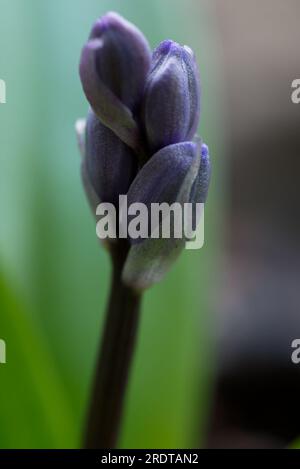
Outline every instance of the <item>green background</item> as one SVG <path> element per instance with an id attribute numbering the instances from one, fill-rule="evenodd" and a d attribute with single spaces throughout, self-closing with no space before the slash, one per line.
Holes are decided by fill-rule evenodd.
<path id="1" fill-rule="evenodd" d="M 203 91 L 201 134 L 210 147 L 213 164 L 213 179 L 205 216 L 205 247 L 199 251 L 185 251 L 165 280 L 146 294 L 137 350 L 127 397 L 123 431 L 120 443 L 121 447 L 170 448 L 199 446 L 203 440 L 210 403 L 210 389 L 214 366 L 214 354 L 211 340 L 213 300 L 218 278 L 223 191 L 220 177 L 223 160 L 221 124 L 222 119 L 217 29 L 210 1 L 188 0 L 134 0 L 112 1 L 90 0 L 0 0 L 0 78 L 7 82 L 7 103 L 0 106 L 0 338 L 7 342 L 7 364 L 0 366 L 0 448 L 54 448 L 79 447 L 92 372 L 103 319 L 102 314 L 106 299 L 110 269 L 108 257 L 98 244 L 95 233 L 95 223 L 87 204 L 80 180 L 80 160 L 74 129 L 76 118 L 85 116 L 87 107 L 78 76 L 79 55 L 94 20 L 108 10 L 115 10 L 137 25 L 144 32 L 153 48 L 166 37 L 191 46 L 195 50 L 201 71 Z"/>

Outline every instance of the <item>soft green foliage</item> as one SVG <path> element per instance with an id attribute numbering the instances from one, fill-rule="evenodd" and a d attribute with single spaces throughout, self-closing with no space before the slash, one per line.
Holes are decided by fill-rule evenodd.
<path id="1" fill-rule="evenodd" d="M 35 445 L 39 447 L 57 447 L 66 446 L 71 447 L 75 440 L 76 434 L 75 416 L 70 407 L 69 397 L 57 372 L 55 364 L 41 332 L 18 302 L 17 296 L 5 283 L 2 277 L 0 277 L 0 329 L 7 345 L 7 363 L 1 367 L 1 379 L 0 434 L 1 447 L 12 448 L 18 446 L 29 448 Z"/>
<path id="2" fill-rule="evenodd" d="M 96 239 L 94 221 L 85 198 L 80 179 L 80 158 L 73 126 L 77 118 L 86 115 L 86 103 L 77 73 L 80 50 L 96 17 L 108 10 L 116 10 L 133 22 L 145 33 L 153 46 L 166 37 L 191 45 L 197 54 L 202 72 L 203 96 L 201 134 L 209 144 L 213 163 L 213 180 L 206 212 L 206 245 L 200 252 L 186 251 L 164 281 L 146 294 L 139 341 L 128 395 L 122 443 L 122 447 L 184 447 L 198 444 L 208 408 L 209 387 L 212 364 L 209 336 L 209 298 L 215 265 L 216 235 L 218 231 L 217 187 L 220 137 L 217 91 L 212 22 L 209 2 L 194 0 L 155 0 L 151 2 L 103 0 L 0 0 L 0 78 L 7 82 L 7 104 L 0 106 L 0 209 L 1 217 L 0 240 L 1 271 L 0 288 L 0 338 L 7 342 L 7 364 L 0 366 L 0 447 L 78 447 L 96 349 L 100 334 L 109 277 L 109 260 Z"/>

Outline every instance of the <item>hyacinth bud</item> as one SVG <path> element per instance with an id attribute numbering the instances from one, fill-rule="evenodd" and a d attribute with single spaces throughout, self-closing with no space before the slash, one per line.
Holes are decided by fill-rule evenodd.
<path id="1" fill-rule="evenodd" d="M 87 175 L 95 192 L 99 198 L 101 202 L 109 202 L 117 205 L 119 194 L 126 194 L 137 172 L 137 160 L 134 152 L 117 137 L 110 129 L 103 125 L 93 111 L 90 111 L 87 119 L 85 141 L 85 163 Z"/>
<path id="2" fill-rule="evenodd" d="M 133 116 L 140 104 L 147 75 L 149 71 L 151 62 L 151 54 L 149 46 L 142 33 L 133 25 L 115 13 L 108 13 L 97 21 L 93 27 L 88 41 L 82 51 L 79 70 L 84 91 L 91 106 L 98 118 L 128 145 L 135 148 L 139 139 L 138 128 Z"/>
<path id="3" fill-rule="evenodd" d="M 144 166 L 138 174 L 130 188 L 128 195 L 128 205 L 137 202 L 143 203 L 150 208 L 150 203 L 155 203 L 166 202 L 170 204 L 175 201 L 181 185 L 186 175 L 192 164 L 197 157 L 197 143 L 191 142 L 182 142 L 184 143 L 175 144 L 165 147 L 156 153 Z"/>
<path id="4" fill-rule="evenodd" d="M 198 142 L 184 142 L 168 146 L 157 152 L 145 165 L 137 175 L 128 192 L 128 205 L 136 202 L 143 203 L 147 206 L 149 211 L 152 203 L 161 203 L 166 202 L 170 205 L 177 202 L 182 206 L 188 202 L 200 202 L 207 193 L 209 178 L 210 166 L 207 147 Z M 144 289 L 161 280 L 178 256 L 183 248 L 186 241 L 184 237 L 179 238 L 171 237 L 167 239 L 161 237 L 157 239 L 150 237 L 137 242 L 132 241 L 132 245 L 124 269 L 123 278 L 126 283 L 134 288 Z M 205 161 L 202 166 L 203 155 L 205 155 Z M 205 174 L 201 175 L 202 170 Z"/>
<path id="5" fill-rule="evenodd" d="M 168 145 L 185 141 L 192 140 L 198 127 L 200 114 L 200 82 L 194 54 L 191 49 L 186 46 L 182 46 L 172 41 L 168 40 L 162 42 L 154 52 L 151 71 L 147 81 L 143 109 L 143 119 L 149 147 L 152 153 Z"/>
<path id="6" fill-rule="evenodd" d="M 153 227 L 156 233 L 161 233 L 164 220 L 156 217 L 156 226 L 146 227 L 149 236 L 141 236 L 128 231 L 130 247 L 123 270 L 123 282 L 135 289 L 144 289 L 161 280 L 180 253 L 198 223 L 197 204 L 206 202 L 211 170 L 208 147 L 195 137 L 200 117 L 200 82 L 195 57 L 191 49 L 169 40 L 163 41 L 151 56 L 147 41 L 138 29 L 115 13 L 109 13 L 97 21 L 93 27 L 88 41 L 81 54 L 80 75 L 84 91 L 92 109 L 84 126 L 80 120 L 77 126 L 80 150 L 83 154 L 82 175 L 87 197 L 94 212 L 98 202 L 109 202 L 118 207 L 119 195 L 127 194 L 128 207 L 141 202 L 146 209 L 146 223 L 153 204 L 175 205 L 180 208 L 189 202 L 197 211 L 188 216 L 193 228 L 187 233 L 184 226 L 175 224 L 175 214 L 170 222 L 170 236 L 153 234 Z M 132 214 L 122 218 L 124 225 L 118 234 L 117 240 L 127 236 L 119 234 L 132 222 Z M 181 211 L 178 219 L 184 222 Z"/>

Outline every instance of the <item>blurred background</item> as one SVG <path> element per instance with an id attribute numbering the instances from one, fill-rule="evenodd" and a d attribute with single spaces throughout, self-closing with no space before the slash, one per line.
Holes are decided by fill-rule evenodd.
<path id="1" fill-rule="evenodd" d="M 0 364 L 0 448 L 75 448 L 79 446 L 96 352 L 102 326 L 110 269 L 108 258 L 97 242 L 94 222 L 81 186 L 79 153 L 74 130 L 76 118 L 86 116 L 87 106 L 77 72 L 80 52 L 95 19 L 109 10 L 115 10 L 140 27 L 154 48 L 162 39 L 170 38 L 194 48 L 202 76 L 202 117 L 199 132 L 210 147 L 213 165 L 213 178 L 205 215 L 205 247 L 199 251 L 185 251 L 165 280 L 146 294 L 137 349 L 128 392 L 120 446 L 126 448 L 259 447 L 282 447 L 294 442 L 300 434 L 300 416 L 297 409 L 297 397 L 300 391 L 300 367 L 291 362 L 291 341 L 300 336 L 298 279 L 299 275 L 299 230 L 298 203 L 300 138 L 298 129 L 300 107 L 291 103 L 291 82 L 300 75 L 298 54 L 300 7 L 298 0 L 163 0 L 51 0 L 0 0 L 0 78 L 6 81 L 8 102 L 0 106 L 0 336 L 7 344 L 7 364 Z"/>

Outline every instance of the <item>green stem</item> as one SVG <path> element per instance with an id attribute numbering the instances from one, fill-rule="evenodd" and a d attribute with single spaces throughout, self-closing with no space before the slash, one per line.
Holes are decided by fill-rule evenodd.
<path id="1" fill-rule="evenodd" d="M 95 375 L 87 422 L 85 440 L 84 444 L 85 448 L 115 448 L 118 440 L 126 390 L 131 365 L 135 347 L 140 311 L 141 295 L 125 285 L 121 278 L 122 271 L 128 251 L 128 245 L 119 243 L 112 251 L 112 277 L 111 288 L 106 315 L 106 319 L 98 361 Z"/>

